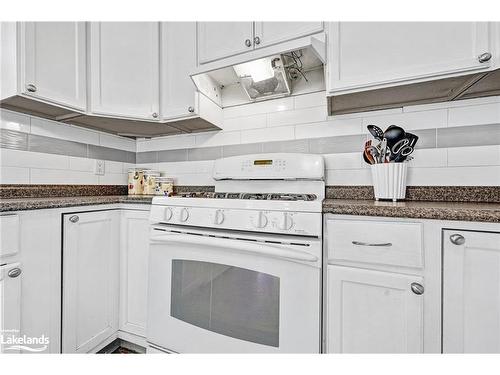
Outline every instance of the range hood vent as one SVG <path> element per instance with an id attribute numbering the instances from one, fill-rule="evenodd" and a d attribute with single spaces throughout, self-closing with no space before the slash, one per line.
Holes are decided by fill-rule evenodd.
<path id="1" fill-rule="evenodd" d="M 500 95 L 500 69 L 492 71 L 460 76 L 385 88 L 340 95 L 336 95 L 328 97 L 328 111 L 329 115 L 336 115 L 377 110 L 395 108 L 399 108 L 405 106 L 452 101 L 473 98 Z"/>
<path id="2" fill-rule="evenodd" d="M 197 70 L 191 73 L 191 78 L 200 92 L 222 108 L 293 95 L 324 90 L 325 34 L 321 33 L 282 44 L 261 48 L 216 62 L 201 65 Z"/>

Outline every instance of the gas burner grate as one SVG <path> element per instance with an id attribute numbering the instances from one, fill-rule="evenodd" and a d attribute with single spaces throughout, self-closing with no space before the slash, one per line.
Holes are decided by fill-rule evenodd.
<path id="1" fill-rule="evenodd" d="M 232 193 L 220 192 L 188 192 L 176 195 L 179 197 L 190 198 L 202 198 L 225 199 L 233 199 L 256 200 L 290 201 L 313 201 L 317 199 L 317 196 L 313 194 L 280 193 L 238 193 L 230 192 Z"/>

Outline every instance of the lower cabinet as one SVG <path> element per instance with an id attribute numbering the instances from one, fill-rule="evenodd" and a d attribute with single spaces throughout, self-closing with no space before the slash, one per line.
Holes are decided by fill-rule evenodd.
<path id="1" fill-rule="evenodd" d="M 87 353 L 118 331 L 119 306 L 120 210 L 107 210 L 63 215 L 63 305 L 62 328 L 62 353 Z"/>
<path id="2" fill-rule="evenodd" d="M 22 268 L 19 263 L 0 265 L 0 353 L 20 353 L 20 347 L 10 343 L 20 336 L 21 324 L 21 290 Z"/>
<path id="3" fill-rule="evenodd" d="M 443 230 L 443 353 L 500 353 L 500 233 L 479 232 L 459 230 Z"/>
<path id="4" fill-rule="evenodd" d="M 331 353 L 419 353 L 423 351 L 423 296 L 415 294 L 411 289 L 423 285 L 421 277 L 342 266 L 328 265 L 328 283 L 327 334 L 328 338 L 327 351 Z"/>
<path id="5" fill-rule="evenodd" d="M 124 210 L 121 215 L 120 240 L 120 321 L 119 328 L 122 331 L 145 337 L 147 305 L 148 261 L 149 225 L 149 211 Z"/>

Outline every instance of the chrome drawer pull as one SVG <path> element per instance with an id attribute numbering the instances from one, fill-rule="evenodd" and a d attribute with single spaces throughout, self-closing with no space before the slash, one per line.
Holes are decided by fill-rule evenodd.
<path id="1" fill-rule="evenodd" d="M 361 246 L 382 247 L 388 247 L 392 246 L 392 243 L 368 243 L 356 241 L 352 241 L 353 246 L 354 245 Z"/>

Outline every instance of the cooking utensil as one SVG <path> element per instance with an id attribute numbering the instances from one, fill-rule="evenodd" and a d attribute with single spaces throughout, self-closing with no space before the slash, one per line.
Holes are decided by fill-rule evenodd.
<path id="1" fill-rule="evenodd" d="M 387 145 L 391 150 L 394 145 L 395 144 L 402 139 L 405 138 L 406 134 L 403 128 L 400 127 L 395 125 L 390 125 L 386 130 L 383 135 L 383 136 L 387 141 Z"/>
<path id="2" fill-rule="evenodd" d="M 384 137 L 379 145 L 379 154 L 378 161 L 379 163 L 383 163 L 387 160 L 385 158 L 387 151 L 387 139 L 385 138 Z"/>
<path id="3" fill-rule="evenodd" d="M 414 149 L 410 144 L 411 140 L 408 138 L 403 138 L 397 142 L 393 146 L 390 151 L 391 153 L 389 157 L 390 161 L 399 162 L 401 162 L 405 160 L 407 156 L 409 156 L 414 150 Z"/>
<path id="4" fill-rule="evenodd" d="M 408 133 L 407 131 L 406 136 L 406 137 L 409 141 L 409 146 L 415 148 L 415 144 L 416 144 L 419 138 L 419 137 L 412 133 Z"/>
<path id="5" fill-rule="evenodd" d="M 384 131 L 383 133 L 382 129 L 375 125 L 368 125 L 367 128 L 374 138 L 380 141 L 382 140 L 384 136 Z"/>
<path id="6" fill-rule="evenodd" d="M 371 146 L 372 142 L 373 141 L 369 140 L 365 142 L 365 145 L 363 153 L 363 158 L 366 163 L 370 164 L 370 165 L 375 163 L 375 160 L 373 156 L 370 152 L 370 149 L 374 146 Z"/>

